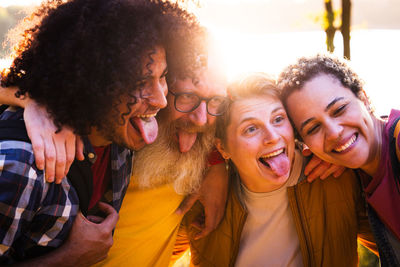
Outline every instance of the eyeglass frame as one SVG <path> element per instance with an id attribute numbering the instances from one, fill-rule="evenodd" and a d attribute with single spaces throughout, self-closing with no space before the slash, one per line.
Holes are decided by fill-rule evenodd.
<path id="1" fill-rule="evenodd" d="M 179 112 L 185 113 L 189 113 L 197 109 L 200 105 L 202 101 L 205 101 L 206 103 L 206 110 L 209 115 L 214 116 L 219 116 L 223 115 L 226 111 L 226 110 L 223 111 L 219 114 L 214 114 L 210 113 L 208 109 L 208 105 L 209 101 L 216 97 L 219 97 L 224 98 L 229 101 L 229 99 L 225 97 L 221 96 L 214 96 L 209 98 L 203 97 L 200 96 L 194 93 L 188 92 L 181 92 L 175 93 L 170 90 L 167 91 L 172 94 L 174 97 L 174 108 Z M 183 111 L 178 109 L 176 105 L 177 98 L 181 95 L 192 95 L 196 96 L 199 100 L 198 102 L 191 110 L 187 111 Z"/>

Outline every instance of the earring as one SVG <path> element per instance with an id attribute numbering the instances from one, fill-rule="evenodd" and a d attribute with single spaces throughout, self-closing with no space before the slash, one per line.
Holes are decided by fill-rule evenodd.
<path id="1" fill-rule="evenodd" d="M 225 159 L 225 165 L 226 171 L 229 171 L 229 159 Z"/>

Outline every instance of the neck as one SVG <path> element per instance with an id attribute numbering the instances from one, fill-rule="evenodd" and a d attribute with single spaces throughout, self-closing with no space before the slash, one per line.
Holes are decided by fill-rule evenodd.
<path id="1" fill-rule="evenodd" d="M 374 118 L 374 142 L 372 146 L 371 147 L 369 154 L 369 158 L 367 162 L 368 163 L 361 167 L 361 169 L 369 175 L 374 176 L 378 170 L 381 158 L 382 144 L 382 134 L 385 126 L 385 122 L 383 120 L 376 118 Z"/>
<path id="2" fill-rule="evenodd" d="M 104 138 L 104 136 L 100 134 L 100 133 L 94 126 L 91 130 L 90 135 L 89 133 L 88 138 L 90 142 L 92 145 L 97 147 L 104 146 L 111 144 L 112 142 Z"/>
<path id="3" fill-rule="evenodd" d="M 277 190 L 286 184 L 288 177 L 287 179 L 283 179 L 283 182 L 278 184 L 270 183 L 263 181 L 257 181 L 251 177 L 242 176 L 239 172 L 240 179 L 243 185 L 250 191 L 256 193 L 266 193 L 271 192 Z"/>

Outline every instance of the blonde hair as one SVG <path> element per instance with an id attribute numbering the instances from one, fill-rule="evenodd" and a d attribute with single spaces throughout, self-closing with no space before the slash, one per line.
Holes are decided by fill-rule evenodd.
<path id="1" fill-rule="evenodd" d="M 275 79 L 271 76 L 265 73 L 258 72 L 254 73 L 247 74 L 229 85 L 228 88 L 228 96 L 230 100 L 226 112 L 222 115 L 217 118 L 216 134 L 216 138 L 219 138 L 224 144 L 226 140 L 226 130 L 230 123 L 230 119 L 232 110 L 231 109 L 234 102 L 256 96 L 270 96 L 275 97 L 279 99 L 280 91 L 276 84 Z"/>

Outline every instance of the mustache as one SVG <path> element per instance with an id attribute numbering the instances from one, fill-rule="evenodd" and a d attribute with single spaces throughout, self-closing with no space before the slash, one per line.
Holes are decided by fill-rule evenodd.
<path id="1" fill-rule="evenodd" d="M 190 133 L 202 133 L 206 132 L 210 130 L 210 126 L 209 125 L 205 125 L 201 126 L 196 125 L 189 120 L 187 120 L 183 118 L 180 118 L 173 122 L 175 128 L 182 129 Z"/>

